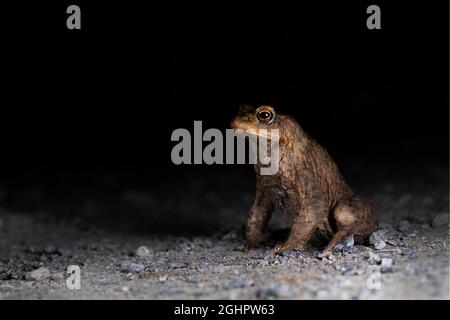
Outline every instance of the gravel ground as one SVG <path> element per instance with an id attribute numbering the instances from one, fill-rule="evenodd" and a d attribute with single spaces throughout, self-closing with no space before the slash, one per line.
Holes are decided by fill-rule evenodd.
<path id="1" fill-rule="evenodd" d="M 72 192 L 58 187 L 2 188 L 0 194 L 0 299 L 449 299 L 449 207 L 448 168 L 433 167 L 426 170 L 416 179 L 411 179 L 401 173 L 387 177 L 382 169 L 372 171 L 368 181 L 351 181 L 357 191 L 372 198 L 380 210 L 381 230 L 374 235 L 370 246 L 353 246 L 350 238 L 329 256 L 321 256 L 317 246 L 312 245 L 301 251 L 290 251 L 276 257 L 265 248 L 247 252 L 243 250 L 242 226 L 246 212 L 251 202 L 253 180 L 249 169 L 248 182 L 236 186 L 233 179 L 208 173 L 208 179 L 184 179 L 183 192 L 176 192 L 180 181 L 169 182 L 157 191 L 147 187 L 134 188 L 122 183 L 120 188 L 113 187 L 119 182 L 107 177 L 97 184 L 107 192 L 99 193 L 88 188 Z M 77 264 L 81 270 L 81 290 L 69 290 L 66 285 L 66 267 Z M 281 221 L 275 219 L 270 226 L 274 233 L 274 242 L 286 235 Z"/>

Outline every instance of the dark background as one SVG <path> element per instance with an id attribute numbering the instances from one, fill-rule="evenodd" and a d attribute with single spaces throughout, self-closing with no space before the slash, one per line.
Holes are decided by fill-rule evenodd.
<path id="1" fill-rule="evenodd" d="M 18 187 L 30 183 L 42 185 L 58 181 L 59 185 L 77 185 L 73 180 L 64 180 L 67 174 L 86 182 L 102 177 L 122 175 L 137 183 L 156 186 L 192 170 L 198 179 L 223 169 L 227 174 L 224 179 L 233 179 L 244 170 L 252 180 L 249 166 L 174 166 L 170 160 L 172 130 L 181 127 L 192 130 L 194 120 L 204 120 L 204 127 L 226 129 L 242 103 L 272 105 L 279 111 L 293 115 L 308 132 L 327 148 L 343 169 L 357 166 L 370 172 L 372 164 L 388 168 L 413 168 L 407 173 L 410 179 L 425 166 L 437 163 L 448 168 L 448 38 L 448 3 L 416 4 L 409 2 L 336 4 L 322 2 L 316 5 L 232 5 L 224 3 L 215 6 L 170 4 L 165 7 L 128 3 L 98 4 L 77 1 L 67 3 L 24 6 L 8 36 L 10 56 L 4 62 L 8 86 L 1 108 L 0 131 L 2 139 L 1 176 L 3 185 Z M 80 4 L 82 30 L 66 29 L 66 9 L 68 4 Z M 380 4 L 382 30 L 366 29 L 366 9 L 369 4 Z"/>

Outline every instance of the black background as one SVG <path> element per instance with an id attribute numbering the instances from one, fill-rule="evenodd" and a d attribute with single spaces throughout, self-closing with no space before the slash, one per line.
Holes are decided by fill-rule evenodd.
<path id="1" fill-rule="evenodd" d="M 36 183 L 44 183 L 52 177 L 68 172 L 93 177 L 121 173 L 150 177 L 147 184 L 158 183 L 192 169 L 187 166 L 174 166 L 170 159 L 172 130 L 181 127 L 192 130 L 194 120 L 204 120 L 204 128 L 226 129 L 242 103 L 273 105 L 278 111 L 290 114 L 344 166 L 371 161 L 381 165 L 422 167 L 430 163 L 448 164 L 448 2 L 414 4 L 410 2 L 372 3 L 332 3 L 276 5 L 218 3 L 214 6 L 171 3 L 164 7 L 125 2 L 96 4 L 77 1 L 71 3 L 41 3 L 23 7 L 8 36 L 10 57 L 3 62 L 8 88 L 1 109 L 0 130 L 2 138 L 1 176 L 4 182 L 18 183 L 32 179 Z M 366 29 L 366 9 L 369 4 L 380 4 L 382 30 Z M 82 30 L 68 30 L 66 9 L 68 4 L 80 4 Z M 195 173 L 200 177 L 223 167 L 201 165 Z M 244 170 L 236 165 L 227 171 Z"/>

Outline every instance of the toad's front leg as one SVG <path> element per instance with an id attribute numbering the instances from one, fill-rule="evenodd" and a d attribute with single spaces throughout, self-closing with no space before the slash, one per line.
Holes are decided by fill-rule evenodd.
<path id="1" fill-rule="evenodd" d="M 300 213 L 295 217 L 287 240 L 283 244 L 276 246 L 272 251 L 277 254 L 289 250 L 293 250 L 302 248 L 311 237 L 316 229 L 318 225 L 318 221 L 317 217 L 315 213 L 315 209 L 311 208 L 307 208 L 300 211 Z"/>
<path id="2" fill-rule="evenodd" d="M 255 199 L 246 219 L 245 237 L 247 249 L 255 247 L 263 242 L 267 240 L 268 236 L 266 233 L 266 228 L 271 216 L 274 207 L 270 192 L 265 189 L 257 189 Z"/>

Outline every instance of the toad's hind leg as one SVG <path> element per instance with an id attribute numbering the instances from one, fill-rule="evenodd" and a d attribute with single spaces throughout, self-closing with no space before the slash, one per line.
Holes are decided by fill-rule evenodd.
<path id="1" fill-rule="evenodd" d="M 336 226 L 336 232 L 330 242 L 324 249 L 325 252 L 331 250 L 336 244 L 340 240 L 344 237 L 350 235 L 354 235 L 360 238 L 367 237 L 372 232 L 376 230 L 378 226 L 378 220 L 373 205 L 368 201 L 359 197 L 354 197 L 350 199 L 343 199 L 339 200 L 333 209 L 333 216 Z"/>

